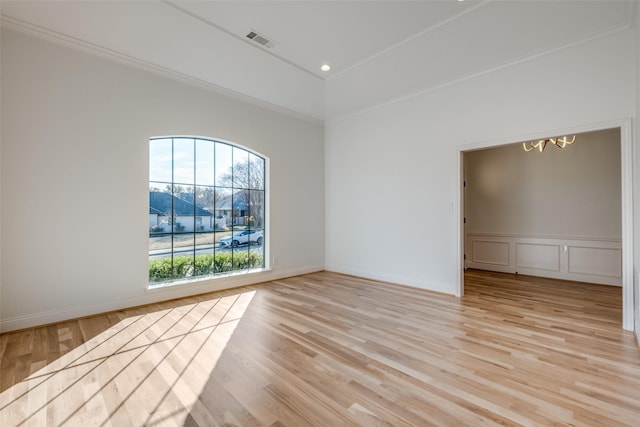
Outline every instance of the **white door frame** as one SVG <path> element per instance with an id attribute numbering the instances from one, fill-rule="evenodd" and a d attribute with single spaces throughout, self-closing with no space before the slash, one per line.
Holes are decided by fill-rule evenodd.
<path id="1" fill-rule="evenodd" d="M 456 271 L 457 286 L 456 291 L 456 296 L 460 297 L 464 295 L 464 250 L 465 246 L 464 225 L 464 191 L 463 186 L 464 152 L 487 148 L 502 146 L 520 141 L 534 140 L 552 135 L 575 134 L 613 128 L 621 128 L 621 157 L 620 161 L 621 169 L 621 203 L 622 221 L 621 225 L 622 237 L 622 282 L 623 304 L 622 323 L 623 329 L 632 331 L 634 327 L 633 283 L 633 238 L 634 234 L 633 211 L 633 153 L 632 120 L 628 118 L 610 122 L 598 123 L 570 128 L 550 130 L 526 135 L 511 137 L 507 139 L 488 141 L 460 146 L 456 148 L 457 169 L 456 184 L 457 201 L 458 205 L 455 210 L 457 229 L 457 237 L 455 241 Z"/>

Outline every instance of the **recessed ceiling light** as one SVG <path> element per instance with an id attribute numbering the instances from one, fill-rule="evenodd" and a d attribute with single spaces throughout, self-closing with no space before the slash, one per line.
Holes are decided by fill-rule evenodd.
<path id="1" fill-rule="evenodd" d="M 331 70 L 331 66 L 327 64 L 323 64 L 320 68 L 322 71 L 327 72 Z"/>

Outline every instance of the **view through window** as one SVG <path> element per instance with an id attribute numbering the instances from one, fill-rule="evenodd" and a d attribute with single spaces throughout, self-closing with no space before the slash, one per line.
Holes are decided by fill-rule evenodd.
<path id="1" fill-rule="evenodd" d="M 165 137 L 150 139 L 149 192 L 149 280 L 151 284 L 209 276 L 264 267 L 265 221 L 265 159 L 247 150 L 228 143 L 208 139 L 187 137 Z"/>

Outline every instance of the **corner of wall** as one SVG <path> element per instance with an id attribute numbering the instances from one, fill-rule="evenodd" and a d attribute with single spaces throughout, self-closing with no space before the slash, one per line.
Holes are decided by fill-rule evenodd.
<path id="1" fill-rule="evenodd" d="M 2 135 L 0 135 L 0 319 L 2 319 L 2 257 L 1 253 L 2 243 L 2 221 L 1 217 L 2 207 L 2 156 Z M 3 103 L 2 100 L 2 86 L 0 83 L 0 129 L 4 128 L 3 127 L 1 121 L 3 116 L 1 107 Z M 3 82 L 1 77 L 2 73 L 2 55 L 0 55 L 0 82 Z M 0 47 L 2 43 L 1 31 L 0 32 Z"/>
<path id="2" fill-rule="evenodd" d="M 638 129 L 640 122 L 640 84 L 638 83 L 640 80 L 640 6 L 637 2 L 634 6 L 635 10 L 634 31 L 635 29 L 635 72 L 636 76 L 635 81 L 635 123 L 632 127 L 633 141 L 634 177 L 633 182 L 637 185 L 640 174 L 640 133 Z M 640 265 L 640 209 L 638 204 L 640 201 L 640 188 L 635 188 L 633 192 L 636 198 L 634 203 L 635 207 L 635 211 L 634 226 L 635 226 L 634 247 L 637 248 L 635 255 L 634 264 L 633 291 L 634 289 L 634 329 L 637 343 L 640 345 L 640 272 L 637 270 Z"/>

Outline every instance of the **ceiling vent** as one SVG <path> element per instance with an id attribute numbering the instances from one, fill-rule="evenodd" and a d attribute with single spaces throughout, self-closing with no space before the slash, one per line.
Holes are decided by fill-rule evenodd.
<path id="1" fill-rule="evenodd" d="M 269 48 L 273 48 L 274 47 L 276 43 L 272 40 L 271 40 L 264 36 L 254 31 L 252 31 L 245 36 L 258 44 L 265 47 Z"/>

